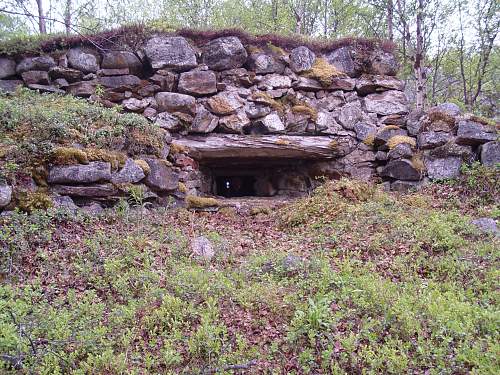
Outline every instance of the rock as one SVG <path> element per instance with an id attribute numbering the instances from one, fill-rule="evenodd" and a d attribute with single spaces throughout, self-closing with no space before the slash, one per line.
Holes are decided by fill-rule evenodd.
<path id="1" fill-rule="evenodd" d="M 78 48 L 71 48 L 67 53 L 68 65 L 72 68 L 79 70 L 85 73 L 96 73 L 99 69 L 100 58 L 98 53 L 91 49 L 76 47 Z"/>
<path id="2" fill-rule="evenodd" d="M 98 184 L 82 186 L 68 185 L 52 185 L 51 188 L 53 191 L 61 195 L 65 195 L 75 197 L 107 197 L 119 194 L 118 193 L 118 190 L 113 184 L 109 183 L 103 184 Z"/>
<path id="3" fill-rule="evenodd" d="M 247 58 L 247 53 L 244 47 L 238 38 L 233 36 L 223 37 L 212 40 L 203 48 L 202 61 L 211 69 L 219 71 L 237 68 L 243 66 Z"/>
<path id="4" fill-rule="evenodd" d="M 257 120 L 256 122 L 261 125 L 266 129 L 268 133 L 277 133 L 285 131 L 285 127 L 279 116 L 276 112 L 274 112 L 267 115 L 261 119 Z"/>
<path id="5" fill-rule="evenodd" d="M 156 117 L 157 114 L 157 110 L 151 107 L 147 107 L 143 112 L 143 116 L 152 121 L 154 121 Z"/>
<path id="6" fill-rule="evenodd" d="M 11 186 L 3 184 L 0 184 L 0 208 L 3 208 L 7 206 L 10 202 L 12 198 L 12 190 Z"/>
<path id="7" fill-rule="evenodd" d="M 489 167 L 493 167 L 497 166 L 500 162 L 500 142 L 497 141 L 494 141 L 483 144 L 480 149 L 480 155 L 482 164 L 483 164 Z"/>
<path id="8" fill-rule="evenodd" d="M 415 136 L 419 133 L 422 127 L 422 122 L 424 115 L 425 117 L 425 112 L 421 110 L 413 110 L 411 111 L 410 111 L 407 117 L 406 126 L 410 135 Z"/>
<path id="9" fill-rule="evenodd" d="M 59 209 L 65 210 L 70 212 L 75 213 L 78 211 L 78 207 L 74 202 L 72 198 L 68 196 L 56 196 L 52 198 L 52 200 L 54 208 Z"/>
<path id="10" fill-rule="evenodd" d="M 463 120 L 458 122 L 458 126 L 456 142 L 458 144 L 475 146 L 492 141 L 496 140 L 498 136 L 497 136 L 495 128 L 493 126 L 485 125 L 473 121 Z"/>
<path id="11" fill-rule="evenodd" d="M 428 110 L 428 115 L 431 121 L 441 120 L 454 124 L 455 118 L 459 116 L 461 112 L 459 106 L 453 103 L 443 103 L 436 106 L 432 107 Z"/>
<path id="12" fill-rule="evenodd" d="M 231 92 L 223 92 L 211 97 L 207 101 L 208 109 L 213 113 L 220 115 L 226 115 L 234 113 L 240 108 L 244 106 L 245 102 L 237 93 Z"/>
<path id="13" fill-rule="evenodd" d="M 54 80 L 57 79 L 64 79 L 68 82 L 71 83 L 76 82 L 82 80 L 84 74 L 80 71 L 75 69 L 67 68 L 57 66 L 55 67 L 54 67 L 49 70 L 49 74 L 50 78 Z"/>
<path id="14" fill-rule="evenodd" d="M 358 75 L 359 71 L 354 61 L 351 56 L 351 50 L 347 47 L 341 47 L 331 52 L 325 56 L 328 62 L 340 71 L 346 74 L 350 77 L 354 77 Z"/>
<path id="15" fill-rule="evenodd" d="M 375 157 L 375 152 L 368 150 L 364 150 L 357 148 L 343 158 L 342 161 L 347 164 L 352 165 L 356 165 L 369 162 L 373 162 L 376 160 Z"/>
<path id="16" fill-rule="evenodd" d="M 175 172 L 171 166 L 169 166 L 167 161 L 160 159 L 144 159 L 148 164 L 150 168 L 150 171 L 145 180 L 146 185 L 156 190 L 161 191 L 172 191 L 178 188 L 179 179 L 179 175 Z"/>
<path id="17" fill-rule="evenodd" d="M 118 76 L 129 75 L 130 73 L 130 69 L 128 68 L 121 68 L 119 69 L 100 69 L 97 73 L 98 76 Z"/>
<path id="18" fill-rule="evenodd" d="M 359 102 L 353 102 L 345 105 L 341 107 L 340 112 L 338 116 L 338 120 L 342 126 L 346 129 L 350 129 L 348 130 L 354 129 L 355 124 L 362 118 L 362 111 Z"/>
<path id="19" fill-rule="evenodd" d="M 216 93 L 217 89 L 216 85 L 217 81 L 214 72 L 210 71 L 191 71 L 189 72 L 181 73 L 179 78 L 178 87 L 178 91 L 185 94 L 190 94 L 196 96 L 201 96 Z"/>
<path id="20" fill-rule="evenodd" d="M 249 65 L 250 69 L 254 71 L 257 74 L 278 73 L 280 74 L 284 72 L 285 66 L 282 62 L 275 58 L 275 57 L 268 54 L 258 52 L 260 53 L 254 53 L 250 54 L 249 59 Z"/>
<path id="21" fill-rule="evenodd" d="M 311 69 L 317 56 L 310 49 L 304 46 L 299 47 L 295 48 L 291 51 L 290 56 L 290 67 L 294 73 L 299 73 Z"/>
<path id="22" fill-rule="evenodd" d="M 355 80 L 351 78 L 346 78 L 334 77 L 336 78 L 332 78 L 332 82 L 328 87 L 329 90 L 337 90 L 350 91 L 354 90 L 355 86 Z"/>
<path id="23" fill-rule="evenodd" d="M 180 112 L 194 115 L 196 111 L 196 99 L 192 96 L 182 94 L 166 92 L 159 92 L 154 96 L 158 104 L 158 109 L 162 112 L 166 111 L 171 112 Z"/>
<path id="24" fill-rule="evenodd" d="M 297 272 L 303 265 L 303 260 L 301 257 L 293 255 L 287 255 L 282 261 L 282 267 L 284 271 L 288 273 Z"/>
<path id="25" fill-rule="evenodd" d="M 436 148 L 430 150 L 429 155 L 433 158 L 446 158 L 452 156 L 458 157 L 464 162 L 471 163 L 474 159 L 474 154 L 471 146 L 467 146 L 459 145 L 451 141 L 443 145 Z"/>
<path id="26" fill-rule="evenodd" d="M 111 181 L 111 164 L 107 162 L 91 162 L 88 164 L 82 164 L 63 166 L 52 166 L 50 169 L 47 181 L 51 184 L 62 184 L 69 183 L 73 184 L 84 183 L 90 183 L 102 181 Z"/>
<path id="27" fill-rule="evenodd" d="M 356 80 L 356 90 L 359 95 L 363 95 L 390 90 L 397 90 L 402 91 L 404 88 L 404 82 L 394 77 L 388 76 L 373 75 L 369 75 L 365 74 Z"/>
<path id="28" fill-rule="evenodd" d="M 259 85 L 259 89 L 268 89 L 266 90 L 275 89 L 281 89 L 285 88 L 287 89 L 291 87 L 292 83 L 290 77 L 282 75 L 276 74 L 269 74 L 265 76 L 264 76 L 262 80 Z"/>
<path id="29" fill-rule="evenodd" d="M 117 172 L 112 174 L 111 181 L 116 184 L 127 183 L 137 183 L 145 177 L 145 174 L 142 168 L 134 162 L 134 160 L 129 158 L 126 161 L 124 166 Z"/>
<path id="30" fill-rule="evenodd" d="M 379 147 L 381 146 L 385 146 L 388 140 L 393 137 L 396 136 L 405 136 L 408 134 L 405 130 L 398 127 L 390 126 L 385 126 L 387 127 L 380 128 L 377 132 L 374 139 L 374 145 Z"/>
<path id="31" fill-rule="evenodd" d="M 121 103 L 123 108 L 129 111 L 136 112 L 140 112 L 146 108 L 150 104 L 150 100 L 146 99 L 138 100 L 140 99 L 132 98 L 128 98 L 130 99 L 126 99 Z"/>
<path id="32" fill-rule="evenodd" d="M 0 57 L 0 79 L 7 78 L 16 75 L 16 65 L 15 60 L 4 57 Z"/>
<path id="33" fill-rule="evenodd" d="M 321 111 L 319 111 L 317 115 L 316 124 L 316 130 L 323 134 L 335 135 L 339 134 L 339 132 L 343 131 L 343 127 L 336 121 L 332 113 Z"/>
<path id="34" fill-rule="evenodd" d="M 406 193 L 410 191 L 414 191 L 417 190 L 420 185 L 420 183 L 415 181 L 405 181 L 397 180 L 392 182 L 390 186 L 390 190 L 402 193 Z"/>
<path id="35" fill-rule="evenodd" d="M 400 180 L 405 180 L 416 181 L 420 180 L 422 176 L 420 172 L 412 165 L 411 161 L 404 159 L 397 160 L 393 160 L 388 163 L 382 171 L 381 174 L 382 177 L 388 177 Z"/>
<path id="36" fill-rule="evenodd" d="M 50 85 L 32 84 L 28 84 L 27 87 L 33 90 L 36 90 L 40 92 L 51 93 L 63 94 L 66 92 L 54 86 Z"/>
<path id="37" fill-rule="evenodd" d="M 460 173 L 460 169 L 462 162 L 462 158 L 455 156 L 449 156 L 451 157 L 440 158 L 426 157 L 424 162 L 427 170 L 427 174 L 429 178 L 433 180 L 437 180 L 453 178 L 457 177 Z"/>
<path id="38" fill-rule="evenodd" d="M 377 128 L 372 124 L 364 122 L 359 122 L 354 125 L 354 130 L 356 133 L 356 138 L 362 141 L 364 141 L 370 136 L 375 136 L 376 132 L 377 132 Z"/>
<path id="39" fill-rule="evenodd" d="M 223 132 L 232 133 L 242 133 L 244 128 L 250 125 L 250 121 L 246 115 L 244 110 L 240 109 L 234 114 L 227 116 L 221 117 L 219 120 L 219 127 Z"/>
<path id="40" fill-rule="evenodd" d="M 180 122 L 178 117 L 175 116 L 168 112 L 161 112 L 156 115 L 155 122 L 160 128 L 175 132 L 179 131 L 181 128 L 181 122 Z"/>
<path id="41" fill-rule="evenodd" d="M 139 59 L 134 53 L 126 51 L 109 51 L 104 53 L 101 66 L 102 69 L 128 69 L 131 74 L 139 75 L 142 73 L 143 67 L 142 63 Z"/>
<path id="42" fill-rule="evenodd" d="M 210 240 L 203 236 L 199 236 L 191 240 L 191 250 L 193 255 L 197 258 L 209 261 L 215 256 L 215 251 L 213 246 Z"/>
<path id="43" fill-rule="evenodd" d="M 218 123 L 218 117 L 209 112 L 206 108 L 201 105 L 197 108 L 195 117 L 191 125 L 190 130 L 191 133 L 209 133 L 213 131 L 217 127 Z"/>
<path id="44" fill-rule="evenodd" d="M 69 93 L 75 96 L 84 97 L 89 97 L 95 93 L 95 89 L 97 84 L 97 82 L 91 81 L 80 81 L 82 82 L 77 82 L 70 84 L 69 85 L 66 90 Z"/>
<path id="45" fill-rule="evenodd" d="M 161 91 L 172 91 L 177 77 L 174 73 L 167 71 L 160 70 L 155 74 L 149 78 L 149 80 L 160 87 Z"/>
<path id="46" fill-rule="evenodd" d="M 413 154 L 412 149 L 410 145 L 406 143 L 401 143 L 389 151 L 387 156 L 390 160 L 406 158 L 407 159 L 411 158 Z"/>
<path id="47" fill-rule="evenodd" d="M 407 97 L 404 93 L 400 91 L 390 90 L 379 94 L 379 93 L 370 94 L 365 97 L 364 102 L 367 111 L 376 113 L 381 115 L 400 114 L 404 114 L 408 113 Z"/>
<path id="48" fill-rule="evenodd" d="M 97 202 L 93 202 L 89 204 L 82 207 L 81 210 L 85 212 L 90 215 L 97 215 L 103 212 L 104 210 L 102 206 L 98 203 Z"/>
<path id="49" fill-rule="evenodd" d="M 245 112 L 247 116 L 251 119 L 254 119 L 262 117 L 268 115 L 271 111 L 272 110 L 268 107 L 263 105 L 259 105 L 251 102 L 245 105 Z"/>
<path id="50" fill-rule="evenodd" d="M 40 56 L 36 57 L 29 57 L 22 59 L 20 63 L 17 65 L 16 69 L 17 75 L 27 71 L 34 70 L 49 71 L 50 67 L 51 68 L 57 65 L 56 64 L 53 58 L 49 56 Z"/>
<path id="51" fill-rule="evenodd" d="M 132 75 L 123 75 L 121 76 L 103 76 L 98 78 L 98 83 L 104 87 L 111 89 L 118 92 L 131 91 L 137 86 L 141 84 L 141 81 L 139 77 Z"/>
<path id="52" fill-rule="evenodd" d="M 171 37 L 163 36 L 156 36 L 148 40 L 144 48 L 145 54 L 153 69 L 161 69 L 166 68 L 173 69 L 177 71 L 184 71 L 189 70 L 197 66 L 197 62 L 196 55 L 194 50 L 185 38 L 176 36 Z"/>
<path id="53" fill-rule="evenodd" d="M 487 234 L 500 235 L 500 231 L 497 226 L 496 222 L 494 219 L 490 218 L 482 217 L 484 218 L 479 218 L 471 221 L 471 224 L 475 226 L 480 232 Z"/>
<path id="54" fill-rule="evenodd" d="M 298 77 L 298 79 L 293 85 L 294 89 L 298 90 L 311 91 L 316 91 L 323 90 L 324 88 L 318 81 L 310 78 L 302 77 Z"/>
<path id="55" fill-rule="evenodd" d="M 21 75 L 23 79 L 23 80 L 27 85 L 30 84 L 37 84 L 48 85 L 50 81 L 48 73 L 45 71 L 26 71 L 28 72 L 23 72 Z"/>
<path id="56" fill-rule="evenodd" d="M 396 76 L 398 69 L 398 64 L 394 54 L 382 51 L 383 50 L 377 50 L 372 56 L 370 60 L 370 73 L 379 75 Z"/>
<path id="57" fill-rule="evenodd" d="M 418 135 L 417 140 L 418 147 L 421 149 L 429 149 L 438 147 L 443 145 L 450 141 L 452 137 L 449 133 L 428 131 L 430 132 L 423 132 Z"/>
<path id="58" fill-rule="evenodd" d="M 16 88 L 21 86 L 22 87 L 24 83 L 20 80 L 0 80 L 0 91 L 4 92 L 11 93 L 15 92 Z"/>

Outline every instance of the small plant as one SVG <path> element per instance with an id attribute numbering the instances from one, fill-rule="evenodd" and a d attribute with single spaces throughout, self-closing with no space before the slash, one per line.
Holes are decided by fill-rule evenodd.
<path id="1" fill-rule="evenodd" d="M 415 139 L 408 136 L 398 135 L 392 137 L 387 141 L 387 145 L 391 150 L 393 149 L 400 144 L 407 144 L 414 148 L 416 147 L 416 141 Z"/>
<path id="2" fill-rule="evenodd" d="M 327 87 L 331 85 L 334 78 L 341 77 L 345 76 L 345 74 L 332 65 L 324 58 L 316 58 L 316 59 L 311 69 L 303 73 L 304 78 L 305 77 L 314 79 L 320 82 L 323 87 Z"/>

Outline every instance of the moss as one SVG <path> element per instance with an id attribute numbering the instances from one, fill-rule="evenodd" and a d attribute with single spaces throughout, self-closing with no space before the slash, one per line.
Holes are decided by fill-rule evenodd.
<path id="1" fill-rule="evenodd" d="M 39 186 L 46 187 L 48 186 L 47 180 L 48 176 L 48 172 L 46 168 L 42 165 L 36 165 L 38 166 L 34 166 L 31 170 L 31 173 L 32 177 L 37 185 Z"/>
<path id="2" fill-rule="evenodd" d="M 401 135 L 397 135 L 392 137 L 387 141 L 387 145 L 391 150 L 393 149 L 400 144 L 404 143 L 409 144 L 412 148 L 416 148 L 416 143 L 415 139 L 408 136 Z"/>
<path id="3" fill-rule="evenodd" d="M 289 145 L 291 142 L 287 140 L 283 139 L 279 139 L 274 142 L 278 145 Z"/>
<path id="4" fill-rule="evenodd" d="M 332 140 L 332 142 L 331 140 L 328 146 L 330 149 L 334 149 L 333 150 L 338 148 L 339 144 L 336 140 Z"/>
<path id="5" fill-rule="evenodd" d="M 178 185 L 178 189 L 181 193 L 185 193 L 187 192 L 187 188 L 185 184 L 183 182 L 179 182 Z"/>
<path id="6" fill-rule="evenodd" d="M 304 104 L 298 105 L 293 106 L 291 109 L 293 113 L 299 113 L 307 115 L 312 121 L 316 122 L 317 120 L 318 113 L 316 109 L 312 107 L 305 103 Z"/>
<path id="7" fill-rule="evenodd" d="M 345 76 L 345 74 L 340 71 L 332 65 L 324 58 L 317 58 L 311 68 L 302 74 L 305 77 L 317 80 L 323 87 L 327 87 L 331 85 L 334 78 L 339 77 Z"/>
<path id="8" fill-rule="evenodd" d="M 87 164 L 89 163 L 89 158 L 88 160 L 87 154 L 84 150 L 72 147 L 57 147 L 52 153 L 50 157 L 50 161 L 54 164 L 59 165 Z"/>
<path id="9" fill-rule="evenodd" d="M 250 215 L 255 216 L 260 214 L 267 215 L 271 214 L 272 212 L 271 208 L 269 207 L 265 207 L 262 206 L 258 207 L 252 207 L 250 210 Z"/>
<path id="10" fill-rule="evenodd" d="M 134 161 L 143 171 L 145 175 L 148 175 L 151 171 L 151 169 L 148 163 L 145 160 L 139 159 L 134 160 Z"/>
<path id="11" fill-rule="evenodd" d="M 282 114 L 285 112 L 285 106 L 280 102 L 271 97 L 268 93 L 263 92 L 259 92 L 252 95 L 252 99 L 264 104 L 268 105 L 276 111 Z"/>
<path id="12" fill-rule="evenodd" d="M 375 138 L 375 134 L 369 134 L 363 141 L 364 144 L 368 146 L 374 146 Z"/>
<path id="13" fill-rule="evenodd" d="M 152 154 L 158 156 L 160 156 L 162 149 L 164 145 L 163 138 L 164 140 L 164 132 L 161 128 L 157 128 L 151 127 L 148 132 L 147 129 L 141 129 L 137 128 L 130 131 L 128 135 L 128 150 L 131 154 L 135 155 L 144 154 Z"/>
<path id="14" fill-rule="evenodd" d="M 202 197 L 191 195 L 187 195 L 185 199 L 186 202 L 189 208 L 202 208 L 217 207 L 221 204 L 220 203 L 219 201 L 213 198 L 207 197 Z"/>
<path id="15" fill-rule="evenodd" d="M 414 168 L 422 174 L 425 172 L 426 168 L 422 158 L 422 154 L 421 153 L 417 153 L 412 156 L 411 163 L 413 167 Z"/>
<path id="16" fill-rule="evenodd" d="M 30 213 L 36 210 L 45 210 L 53 206 L 52 200 L 48 194 L 43 190 L 39 190 L 34 192 L 23 192 L 18 194 L 18 206 L 20 210 L 26 212 Z"/>
<path id="17" fill-rule="evenodd" d="M 187 153 L 188 150 L 186 146 L 173 142 L 170 145 L 170 154 L 174 155 L 177 154 L 183 153 Z"/>
<path id="18" fill-rule="evenodd" d="M 122 167 L 125 163 L 127 159 L 127 155 L 121 152 L 115 151 L 111 151 L 100 149 L 85 149 L 85 152 L 89 161 L 99 161 L 110 162 L 112 169 L 116 170 Z"/>
<path id="19" fill-rule="evenodd" d="M 278 56 L 286 56 L 287 54 L 287 52 L 282 48 L 273 44 L 274 43 L 268 42 L 266 45 L 267 48 L 273 53 Z"/>
<path id="20" fill-rule="evenodd" d="M 487 118 L 483 116 L 467 113 L 466 115 L 465 113 L 465 118 L 469 119 L 471 121 L 477 122 L 483 125 L 496 127 L 497 126 L 497 122 L 495 122 L 495 120 Z"/>
<path id="21" fill-rule="evenodd" d="M 390 130 L 397 130 L 402 129 L 399 126 L 395 125 L 387 125 L 379 129 L 379 133 L 383 131 Z"/>
<path id="22" fill-rule="evenodd" d="M 254 54 L 263 53 L 263 50 L 259 47 L 252 45 L 250 45 L 246 48 L 249 54 Z"/>

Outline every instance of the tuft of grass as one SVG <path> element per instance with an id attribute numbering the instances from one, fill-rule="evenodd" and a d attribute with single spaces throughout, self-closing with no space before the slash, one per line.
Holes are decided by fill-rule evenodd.
<path id="1" fill-rule="evenodd" d="M 170 153 L 173 154 L 187 153 L 188 151 L 187 147 L 183 145 L 173 142 L 170 145 Z"/>
<path id="2" fill-rule="evenodd" d="M 331 85 L 334 78 L 340 77 L 344 77 L 346 75 L 340 71 L 332 65 L 324 58 L 317 58 L 314 63 L 310 70 L 305 71 L 302 75 L 305 77 L 317 80 L 323 87 L 327 87 Z"/>
<path id="3" fill-rule="evenodd" d="M 408 136 L 398 135 L 392 137 L 387 141 L 387 145 L 391 150 L 393 149 L 400 144 L 404 144 L 404 143 L 408 144 L 413 148 L 417 147 L 416 146 L 416 141 L 415 139 Z"/>
<path id="4" fill-rule="evenodd" d="M 368 146 L 373 146 L 375 141 L 375 134 L 369 134 L 362 142 Z"/>
<path id="5" fill-rule="evenodd" d="M 178 185 L 178 189 L 181 193 L 185 193 L 187 192 L 187 188 L 185 184 L 183 182 L 179 182 Z"/>
<path id="6" fill-rule="evenodd" d="M 312 121 L 316 122 L 318 114 L 317 110 L 306 103 L 302 103 L 304 104 L 293 106 L 291 109 L 293 113 L 298 113 L 307 115 Z"/>
<path id="7" fill-rule="evenodd" d="M 145 175 L 148 175 L 151 171 L 151 169 L 148 163 L 145 160 L 139 159 L 134 160 L 134 161 L 143 171 Z"/>
<path id="8" fill-rule="evenodd" d="M 220 202 L 214 198 L 208 197 L 202 197 L 191 195 L 187 195 L 185 199 L 186 202 L 188 206 L 188 208 L 201 208 L 199 209 L 214 207 L 218 207 L 220 204 Z"/>
<path id="9" fill-rule="evenodd" d="M 87 154 L 84 150 L 72 147 L 58 147 L 54 150 L 50 156 L 50 160 L 53 164 L 60 165 L 87 164 L 88 164 L 89 160 Z"/>
<path id="10" fill-rule="evenodd" d="M 260 92 L 253 94 L 251 98 L 256 101 L 258 102 L 269 106 L 282 115 L 285 111 L 285 106 L 280 102 L 271 97 L 268 93 L 264 92 Z"/>
<path id="11" fill-rule="evenodd" d="M 412 156 L 411 160 L 411 164 L 413 167 L 414 168 L 422 174 L 426 171 L 426 168 L 424 162 L 422 158 L 422 153 L 420 152 L 421 153 L 416 153 Z"/>
<path id="12" fill-rule="evenodd" d="M 43 190 L 39 190 L 34 192 L 20 192 L 17 197 L 19 209 L 24 212 L 31 213 L 37 210 L 46 210 L 53 206 L 52 198 Z"/>

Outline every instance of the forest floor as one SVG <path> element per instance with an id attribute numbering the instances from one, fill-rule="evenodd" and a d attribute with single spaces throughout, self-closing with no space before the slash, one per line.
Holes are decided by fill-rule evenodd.
<path id="1" fill-rule="evenodd" d="M 494 374 L 500 372 L 499 297 L 498 290 L 500 237 L 479 231 L 470 221 L 479 217 L 499 218 L 498 185 L 484 195 L 466 194 L 458 185 L 442 184 L 431 185 L 423 192 L 404 195 L 387 194 L 374 186 L 345 179 L 320 186 L 311 196 L 278 205 L 246 211 L 227 206 L 217 212 L 195 212 L 184 209 L 145 209 L 124 204 L 96 216 L 49 210 L 0 218 L 0 243 L 3 281 L 0 287 L 0 367 L 6 373 L 71 374 L 204 374 L 217 373 L 280 374 L 379 373 L 452 374 L 469 373 Z M 204 236 L 212 242 L 216 255 L 210 259 L 194 257 L 189 243 L 197 236 Z"/>

